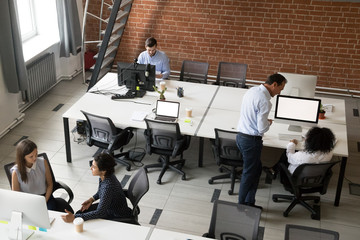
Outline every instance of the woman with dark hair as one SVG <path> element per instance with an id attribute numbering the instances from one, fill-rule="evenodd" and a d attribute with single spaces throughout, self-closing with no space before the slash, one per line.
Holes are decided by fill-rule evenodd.
<path id="1" fill-rule="evenodd" d="M 313 127 L 307 133 L 305 137 L 304 150 L 299 151 L 295 151 L 298 142 L 296 139 L 290 140 L 284 153 L 281 157 L 279 161 L 285 164 L 290 172 L 292 174 L 299 165 L 307 163 L 318 163 L 327 162 L 331 161 L 333 155 L 332 151 L 335 145 L 335 137 L 331 130 L 327 128 Z M 274 180 L 280 169 L 277 163 L 276 165 L 270 168 L 263 167 L 268 176 L 272 176 Z"/>
<path id="2" fill-rule="evenodd" d="M 116 218 L 126 218 L 131 216 L 131 209 L 127 205 L 126 198 L 120 183 L 114 174 L 114 168 L 116 164 L 114 159 L 110 154 L 102 153 L 95 157 L 92 163 L 91 169 L 93 176 L 99 176 L 99 185 L 97 193 L 83 203 L 81 208 L 75 215 L 67 211 L 67 215 L 63 215 L 62 218 L 65 222 L 72 222 L 76 217 L 80 217 L 86 220 L 101 218 L 110 220 Z M 100 203 L 93 203 L 98 199 Z"/>
<path id="3" fill-rule="evenodd" d="M 16 164 L 11 168 L 12 176 L 12 190 L 41 195 L 45 196 L 47 204 L 48 209 L 58 211 L 64 211 L 64 208 L 73 211 L 70 205 L 59 202 L 54 198 L 52 194 L 53 188 L 53 183 L 49 164 L 44 158 L 38 157 L 37 145 L 29 139 L 25 139 L 18 143 L 16 147 Z"/>

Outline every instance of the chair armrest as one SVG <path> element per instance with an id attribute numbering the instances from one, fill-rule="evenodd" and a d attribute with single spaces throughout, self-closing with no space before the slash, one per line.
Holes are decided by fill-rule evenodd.
<path id="1" fill-rule="evenodd" d="M 64 183 L 60 181 L 58 181 L 54 183 L 54 185 L 53 192 L 54 192 L 59 189 L 63 189 L 67 192 L 69 196 L 69 200 L 67 202 L 70 204 L 72 201 L 74 197 L 74 195 L 71 189 Z"/>

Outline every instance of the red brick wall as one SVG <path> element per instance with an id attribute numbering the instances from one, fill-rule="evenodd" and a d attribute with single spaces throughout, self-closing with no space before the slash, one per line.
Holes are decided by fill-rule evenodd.
<path id="1" fill-rule="evenodd" d="M 248 63 L 247 79 L 265 80 L 266 76 L 278 71 L 305 74 L 313 74 L 318 76 L 318 85 L 322 86 L 356 90 L 360 90 L 360 3 L 300 0 L 160 0 L 134 0 L 130 16 L 120 46 L 116 60 L 131 62 L 144 48 L 144 42 L 147 37 L 154 36 L 158 41 L 158 48 L 166 52 L 171 60 L 171 70 L 180 70 L 182 61 L 186 59 L 209 62 L 209 74 L 216 75 L 218 62 L 222 61 Z M 87 31 L 95 32 L 94 28 Z"/>

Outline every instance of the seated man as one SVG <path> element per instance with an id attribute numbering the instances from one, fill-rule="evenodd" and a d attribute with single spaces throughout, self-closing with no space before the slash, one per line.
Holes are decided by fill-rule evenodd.
<path id="1" fill-rule="evenodd" d="M 145 45 L 146 51 L 143 51 L 138 57 L 138 63 L 141 64 L 148 64 L 155 65 L 156 71 L 156 78 L 168 79 L 168 78 L 170 74 L 170 70 L 169 59 L 165 53 L 159 50 L 157 50 L 157 42 L 155 38 L 151 37 L 145 41 Z"/>

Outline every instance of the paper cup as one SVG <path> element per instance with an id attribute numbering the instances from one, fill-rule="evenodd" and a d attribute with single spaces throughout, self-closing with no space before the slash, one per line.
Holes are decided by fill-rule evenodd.
<path id="1" fill-rule="evenodd" d="M 84 231 L 83 230 L 84 220 L 80 217 L 78 217 L 74 219 L 73 223 L 75 226 L 75 231 L 80 233 Z"/>
<path id="2" fill-rule="evenodd" d="M 163 90 L 165 90 L 166 84 L 166 82 L 165 81 L 161 81 L 160 84 L 160 88 L 161 92 Z"/>
<path id="3" fill-rule="evenodd" d="M 192 117 L 192 108 L 187 108 L 185 109 L 186 113 L 186 117 Z"/>

